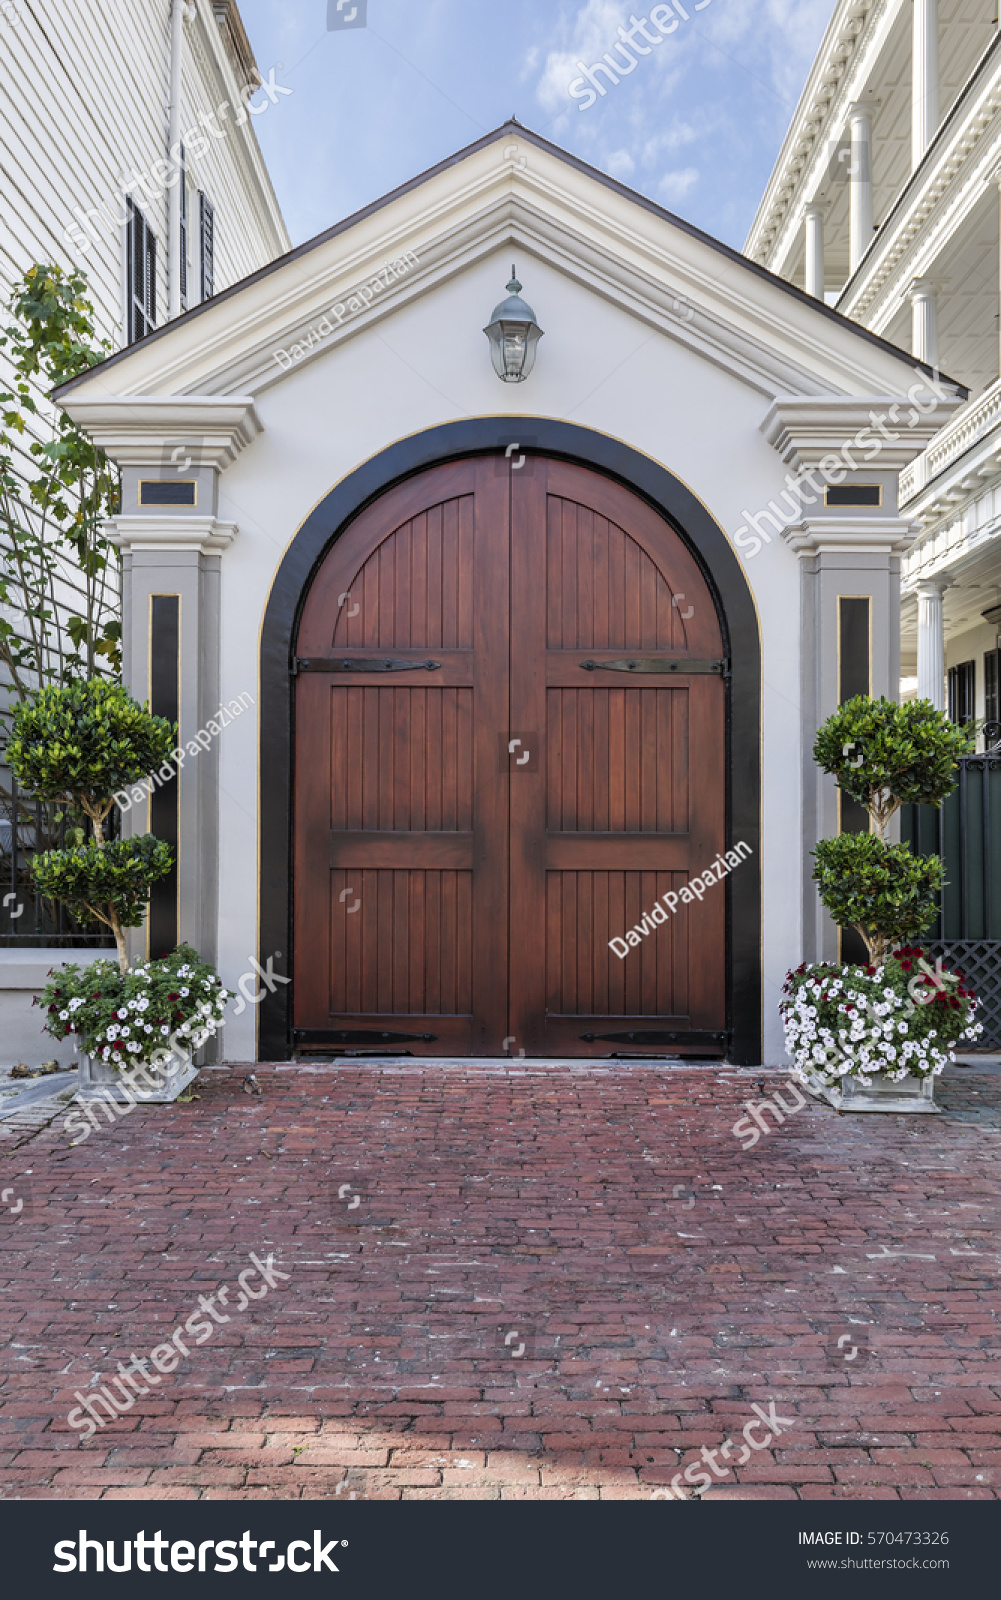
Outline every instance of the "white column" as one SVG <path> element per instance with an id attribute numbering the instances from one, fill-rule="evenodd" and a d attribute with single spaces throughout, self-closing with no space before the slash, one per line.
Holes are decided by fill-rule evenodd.
<path id="1" fill-rule="evenodd" d="M 871 145 L 871 111 L 868 105 L 857 103 L 850 110 L 851 161 L 850 168 L 850 272 L 854 273 L 871 243 L 873 233 Z"/>
<path id="2" fill-rule="evenodd" d="M 917 168 L 937 131 L 939 121 L 938 98 L 938 0 L 913 0 L 912 67 L 912 171 Z"/>
<path id="3" fill-rule="evenodd" d="M 942 596 L 945 584 L 938 580 L 920 581 L 916 588 L 918 603 L 917 669 L 918 684 L 917 689 L 918 698 L 930 700 L 937 710 L 945 710 L 945 657 Z"/>
<path id="4" fill-rule="evenodd" d="M 937 302 L 935 284 L 928 278 L 918 278 L 913 280 L 909 288 L 912 310 L 912 353 L 915 358 L 936 368 L 938 363 Z"/>
<path id="5" fill-rule="evenodd" d="M 824 261 L 824 206 L 818 203 L 810 203 L 804 209 L 805 235 L 805 287 L 808 294 L 823 301 L 825 272 Z"/>

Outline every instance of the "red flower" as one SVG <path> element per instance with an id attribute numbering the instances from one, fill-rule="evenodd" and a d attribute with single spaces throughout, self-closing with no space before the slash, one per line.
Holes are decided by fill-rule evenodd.
<path id="1" fill-rule="evenodd" d="M 168 993 L 167 999 L 170 1001 L 174 1001 L 178 999 L 180 995 L 176 992 Z"/>

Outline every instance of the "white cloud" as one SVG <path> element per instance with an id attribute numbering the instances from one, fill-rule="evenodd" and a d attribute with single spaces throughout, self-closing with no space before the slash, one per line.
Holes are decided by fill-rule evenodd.
<path id="1" fill-rule="evenodd" d="M 705 34 L 750 75 L 765 83 L 790 109 L 798 99 L 825 28 L 834 10 L 836 0 L 759 0 L 753 8 L 731 3 L 714 7 L 706 14 Z"/>
<path id="2" fill-rule="evenodd" d="M 620 149 L 606 156 L 604 162 L 605 170 L 616 179 L 623 180 L 631 176 L 635 170 L 635 161 L 628 151 Z"/>
<path id="3" fill-rule="evenodd" d="M 577 63 L 583 58 L 588 66 L 600 57 L 618 37 L 617 30 L 627 19 L 623 8 L 612 0 L 587 0 L 587 4 L 579 11 L 575 20 L 571 42 L 567 50 L 551 52 L 547 55 L 542 75 L 536 90 L 539 101 L 547 110 L 557 111 L 568 107 L 568 86 L 579 74 Z"/>
<path id="4" fill-rule="evenodd" d="M 645 167 L 654 164 L 662 153 L 675 151 L 693 142 L 702 135 L 690 122 L 676 121 L 670 127 L 663 129 L 643 142 L 641 154 L 641 162 Z"/>
<path id="5" fill-rule="evenodd" d="M 700 175 L 697 168 L 689 167 L 664 174 L 657 187 L 658 197 L 669 207 L 683 200 L 698 181 Z"/>

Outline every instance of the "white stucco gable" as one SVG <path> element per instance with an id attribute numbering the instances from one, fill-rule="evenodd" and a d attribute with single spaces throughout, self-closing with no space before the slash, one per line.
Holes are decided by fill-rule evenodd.
<path id="1" fill-rule="evenodd" d="M 745 529 L 740 552 L 759 621 L 762 662 L 765 1060 L 781 1056 L 774 1006 L 786 966 L 830 948 L 832 932 L 820 919 L 805 857 L 812 839 L 837 829 L 831 790 L 817 785 L 807 756 L 813 728 L 838 701 L 837 595 L 870 595 L 872 604 L 871 693 L 896 693 L 898 555 L 913 535 L 896 514 L 895 477 L 960 402 L 948 381 L 931 377 L 920 408 L 905 399 L 922 376 L 911 359 L 648 201 L 512 123 L 59 391 L 60 402 L 124 468 L 124 504 L 111 532 L 126 554 L 126 672 L 137 694 L 150 693 L 148 597 L 172 587 L 182 594 L 182 734 L 260 681 L 262 624 L 282 562 L 311 511 L 336 487 L 400 442 L 481 418 L 480 449 L 533 448 L 539 418 L 567 423 L 653 462 L 684 484 L 728 539 Z M 181 933 L 217 960 L 231 986 L 263 947 L 258 940 L 259 776 L 269 757 L 247 717 L 181 785 Z M 876 455 L 859 446 L 857 468 L 841 478 L 880 486 L 878 507 L 840 510 L 812 497 L 763 540 L 746 538 L 748 518 L 767 518 L 794 472 L 838 450 L 895 406 Z M 482 332 L 514 263 L 544 332 L 535 369 L 526 384 L 500 384 Z M 140 504 L 141 482 L 197 481 L 193 505 Z M 252 1057 L 254 1014 L 248 1011 L 227 1030 L 227 1058 Z"/>

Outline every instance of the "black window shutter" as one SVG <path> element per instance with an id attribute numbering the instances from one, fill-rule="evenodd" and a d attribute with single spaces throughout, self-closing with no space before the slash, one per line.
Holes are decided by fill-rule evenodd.
<path id="1" fill-rule="evenodd" d="M 156 239 L 143 214 L 129 196 L 127 201 L 128 215 L 126 238 L 127 305 L 127 335 L 129 343 L 145 337 L 156 325 Z"/>
<path id="2" fill-rule="evenodd" d="M 145 308 L 146 332 L 151 331 L 156 325 L 156 237 L 143 218 L 144 238 L 145 284 Z"/>
<path id="3" fill-rule="evenodd" d="M 949 668 L 948 680 L 949 717 L 952 722 L 964 727 L 975 719 L 975 664 L 971 661 Z"/>
<path id="4" fill-rule="evenodd" d="M 985 685 L 985 719 L 989 722 L 1001 720 L 1001 697 L 999 693 L 1001 674 L 1001 651 L 996 649 L 984 655 Z"/>
<path id="5" fill-rule="evenodd" d="M 200 191 L 200 255 L 201 277 L 201 297 L 204 302 L 214 295 L 214 207 L 205 194 Z"/>

